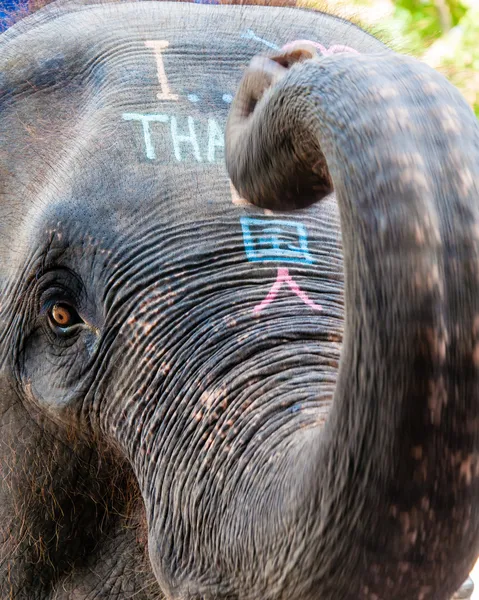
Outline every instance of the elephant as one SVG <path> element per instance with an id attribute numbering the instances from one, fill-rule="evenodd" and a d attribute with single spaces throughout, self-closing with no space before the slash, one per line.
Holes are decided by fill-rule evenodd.
<path id="1" fill-rule="evenodd" d="M 93 599 L 182 600 L 447 600 L 464 581 L 479 553 L 479 124 L 464 99 L 441 75 L 412 58 L 398 54 L 358 26 L 330 14 L 290 6 L 70 0 L 51 3 L 19 21 L 0 36 L 0 599 L 81 600 Z"/>

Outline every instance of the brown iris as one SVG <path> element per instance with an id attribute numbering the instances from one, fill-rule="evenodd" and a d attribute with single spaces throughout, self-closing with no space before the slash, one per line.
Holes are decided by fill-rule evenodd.
<path id="1" fill-rule="evenodd" d="M 61 328 L 65 328 L 71 326 L 75 322 L 74 315 L 74 311 L 67 306 L 63 304 L 55 304 L 51 310 L 51 318 L 54 324 Z"/>

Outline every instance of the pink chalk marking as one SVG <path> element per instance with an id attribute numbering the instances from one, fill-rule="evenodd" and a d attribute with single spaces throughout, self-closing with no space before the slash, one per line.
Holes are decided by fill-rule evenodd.
<path id="1" fill-rule="evenodd" d="M 308 297 L 307 293 L 303 291 L 293 279 L 289 273 L 288 268 L 283 267 L 279 267 L 276 280 L 266 296 L 261 303 L 255 306 L 252 313 L 256 314 L 260 312 L 273 302 L 284 283 L 288 285 L 292 292 L 298 296 L 305 304 L 316 310 L 322 310 L 321 306 L 317 304 Z"/>
<path id="2" fill-rule="evenodd" d="M 169 41 L 163 40 L 148 40 L 143 43 L 147 47 L 153 49 L 155 55 L 157 66 L 157 75 L 161 90 L 157 95 L 158 99 L 163 100 L 169 100 L 174 101 L 178 100 L 178 95 L 172 93 L 169 86 L 164 64 L 162 51 L 169 47 Z"/>
<path id="3" fill-rule="evenodd" d="M 336 44 L 331 46 L 328 48 L 319 43 L 308 40 L 294 40 L 296 41 L 290 42 L 282 47 L 282 51 L 283 50 L 287 51 L 294 48 L 297 44 L 305 44 L 310 45 L 316 48 L 320 51 L 323 56 L 327 56 L 340 53 L 351 53 L 360 54 L 357 50 L 348 46 Z"/>

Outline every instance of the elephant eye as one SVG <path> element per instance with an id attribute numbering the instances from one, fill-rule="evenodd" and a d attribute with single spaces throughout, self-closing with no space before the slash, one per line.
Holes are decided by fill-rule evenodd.
<path id="1" fill-rule="evenodd" d="M 48 310 L 48 315 L 51 326 L 55 329 L 65 330 L 83 322 L 81 318 L 73 307 L 64 303 L 56 303 Z"/>

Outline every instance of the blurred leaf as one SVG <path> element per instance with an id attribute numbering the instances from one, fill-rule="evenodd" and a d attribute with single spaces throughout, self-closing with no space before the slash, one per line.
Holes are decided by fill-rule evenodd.
<path id="1" fill-rule="evenodd" d="M 374 31 L 380 31 L 382 37 L 390 41 L 393 47 L 418 57 L 443 73 L 460 89 L 479 117 L 479 0 L 390 0 L 390 9 L 385 18 L 375 19 L 375 13 L 384 14 L 384 0 L 349 0 L 349 7 L 353 6 L 355 14 L 360 16 L 361 20 Z M 348 5 L 341 3 L 345 0 L 329 0 L 333 10 L 335 4 L 342 13 L 348 16 Z"/>

